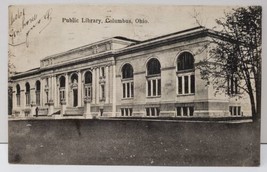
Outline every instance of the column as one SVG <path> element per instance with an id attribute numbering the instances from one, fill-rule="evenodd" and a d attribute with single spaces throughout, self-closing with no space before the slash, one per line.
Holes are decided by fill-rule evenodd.
<path id="1" fill-rule="evenodd" d="M 22 87 L 23 90 L 21 90 L 21 117 L 25 117 L 25 114 L 23 110 L 26 106 L 25 93 L 25 87 Z"/>
<path id="2" fill-rule="evenodd" d="M 30 104 L 31 108 L 30 117 L 33 117 L 35 115 L 36 101 L 36 97 L 35 88 L 31 88 L 30 93 L 30 98 L 31 100 Z"/>
<path id="3" fill-rule="evenodd" d="M 52 91 L 50 92 L 52 92 L 52 96 L 51 98 L 55 104 L 56 100 L 55 98 L 56 94 L 56 91 L 55 93 L 56 89 L 56 78 L 53 74 L 52 78 L 52 82 L 51 87 Z"/>
<path id="4" fill-rule="evenodd" d="M 99 87 L 99 70 L 100 72 L 99 68 L 96 68 L 96 104 L 99 104 L 99 97 L 100 99 L 99 89 L 100 85 Z"/>
<path id="5" fill-rule="evenodd" d="M 40 80 L 41 85 L 40 83 L 40 106 L 43 106 L 43 102 L 44 92 L 43 94 L 44 90 L 44 85 L 42 77 Z"/>
<path id="6" fill-rule="evenodd" d="M 84 82 L 85 82 L 83 77 L 83 73 L 81 73 L 81 106 L 84 106 L 84 99 L 85 95 L 84 97 L 84 90 L 85 92 L 84 87 Z"/>
<path id="7" fill-rule="evenodd" d="M 49 96 L 50 94 L 48 105 L 49 106 L 48 109 L 48 115 L 51 116 L 54 112 L 54 82 L 55 84 L 54 80 L 54 76 L 50 76 L 49 79 Z"/>
<path id="8" fill-rule="evenodd" d="M 96 69 L 93 69 L 92 72 L 92 103 L 95 104 L 96 102 Z"/>
<path id="9" fill-rule="evenodd" d="M 56 75 L 54 78 L 54 87 L 53 85 L 54 91 L 54 97 L 53 95 L 55 107 L 59 107 L 60 103 L 59 100 L 58 95 L 59 87 L 58 89 L 58 84 L 57 80 L 58 82 Z"/>
<path id="10" fill-rule="evenodd" d="M 112 109 L 113 113 L 112 111 L 112 116 L 115 117 L 116 115 L 116 88 L 117 90 L 116 85 L 116 69 L 115 64 L 112 66 L 113 70 L 113 100 Z"/>
<path id="11" fill-rule="evenodd" d="M 78 73 L 78 107 L 81 107 L 82 96 L 81 94 L 82 92 L 81 91 L 82 87 L 82 83 L 81 79 L 82 81 L 81 72 L 80 70 Z"/>
<path id="12" fill-rule="evenodd" d="M 17 92 L 15 91 L 16 89 L 16 87 L 12 87 L 12 108 L 13 106 L 12 110 L 16 108 L 17 108 L 17 97 L 16 96 Z"/>
<path id="13" fill-rule="evenodd" d="M 66 72 L 65 79 L 65 99 L 67 107 L 68 105 L 68 101 L 69 97 L 68 99 L 69 93 L 69 78 L 67 73 Z"/>
<path id="14" fill-rule="evenodd" d="M 16 90 L 16 87 L 12 87 L 12 111 L 11 115 L 15 117 L 15 112 L 13 115 L 14 109 L 18 108 L 17 107 L 17 101 L 16 94 L 17 94 L 15 90 Z"/>
<path id="15" fill-rule="evenodd" d="M 106 72 L 106 76 L 105 91 L 105 103 L 109 103 L 109 66 L 106 66 L 105 70 L 106 70 L 105 74 Z"/>

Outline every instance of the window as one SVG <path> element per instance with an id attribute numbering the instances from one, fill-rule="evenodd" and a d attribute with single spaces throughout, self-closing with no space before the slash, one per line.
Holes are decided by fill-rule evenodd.
<path id="1" fill-rule="evenodd" d="M 126 116 L 124 117 L 131 116 L 132 116 L 132 108 L 121 108 L 121 116 Z"/>
<path id="2" fill-rule="evenodd" d="M 105 67 L 101 67 L 100 70 L 100 77 L 103 77 L 104 79 L 105 75 Z"/>
<path id="3" fill-rule="evenodd" d="M 66 81 L 64 76 L 62 76 L 59 78 L 59 82 L 60 84 L 59 88 L 60 96 L 59 94 L 60 98 L 60 101 L 65 101 L 65 86 L 66 82 L 65 84 Z"/>
<path id="4" fill-rule="evenodd" d="M 177 116 L 193 116 L 194 112 L 194 106 L 180 106 L 176 108 Z"/>
<path id="5" fill-rule="evenodd" d="M 84 80 L 85 81 L 84 84 L 84 91 L 85 89 L 84 95 L 86 98 L 90 98 L 91 100 L 92 96 L 92 73 L 89 71 L 87 71 L 84 76 L 85 77 Z"/>
<path id="6" fill-rule="evenodd" d="M 185 53 L 180 54 L 177 61 L 177 82 L 178 80 L 177 87 L 178 85 L 177 92 L 179 94 L 194 94 L 195 92 L 195 84 L 194 65 L 194 58 L 192 54 L 188 52 L 183 52 Z"/>
<path id="7" fill-rule="evenodd" d="M 73 85 L 77 85 L 78 81 L 78 75 L 75 73 L 71 75 L 71 82 Z"/>
<path id="8" fill-rule="evenodd" d="M 100 95 L 101 95 L 100 99 L 101 101 L 105 100 L 105 86 L 106 85 L 102 84 L 100 86 L 100 91 L 101 91 Z"/>
<path id="9" fill-rule="evenodd" d="M 147 64 L 147 96 L 150 97 L 160 96 L 161 94 L 161 67 L 160 63 L 157 59 L 153 58 L 149 60 Z"/>
<path id="10" fill-rule="evenodd" d="M 228 95 L 234 95 L 239 93 L 238 82 L 238 80 L 236 76 L 235 78 L 232 74 L 229 78 L 228 76 L 227 89 Z"/>
<path id="11" fill-rule="evenodd" d="M 177 63 L 178 71 L 187 70 L 194 69 L 194 58 L 192 54 L 188 52 L 183 52 L 183 53 L 179 55 Z"/>
<path id="12" fill-rule="evenodd" d="M 41 87 L 40 89 L 41 85 L 41 84 L 39 80 L 35 82 L 37 83 L 35 84 L 36 86 L 36 105 L 39 106 L 40 106 L 40 93 Z"/>
<path id="13" fill-rule="evenodd" d="M 160 108 L 158 107 L 148 107 L 150 108 L 146 108 L 146 116 L 150 117 L 159 116 L 160 114 Z"/>
<path id="14" fill-rule="evenodd" d="M 25 84 L 26 90 L 25 94 L 26 96 L 26 106 L 29 106 L 30 104 L 30 84 L 28 82 Z"/>
<path id="15" fill-rule="evenodd" d="M 129 64 L 125 64 L 122 68 L 122 78 L 123 98 L 130 98 L 134 97 L 134 89 L 133 72 L 133 67 Z"/>
<path id="16" fill-rule="evenodd" d="M 231 116 L 238 116 L 242 115 L 241 108 L 241 106 L 229 106 L 229 111 Z"/>
<path id="17" fill-rule="evenodd" d="M 16 96 L 17 102 L 17 106 L 20 106 L 20 93 L 21 89 L 20 91 L 20 85 L 18 85 L 20 84 L 16 85 Z"/>

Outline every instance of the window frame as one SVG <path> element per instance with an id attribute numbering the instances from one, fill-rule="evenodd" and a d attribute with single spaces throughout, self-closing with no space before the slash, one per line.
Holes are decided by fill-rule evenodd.
<path id="1" fill-rule="evenodd" d="M 126 63 L 122 65 L 121 72 L 121 77 L 122 93 L 122 99 L 133 99 L 134 97 L 134 72 L 133 67 L 130 63 Z M 133 77 L 124 77 L 124 75 L 125 71 L 123 70 L 127 70 L 126 66 L 129 66 L 130 67 L 132 71 L 131 70 L 132 74 L 130 75 Z"/>
<path id="2" fill-rule="evenodd" d="M 149 98 L 154 98 L 161 97 L 162 92 L 161 87 L 162 89 L 161 78 L 161 64 L 158 58 L 153 57 L 149 59 L 146 64 L 146 97 Z M 156 60 L 158 62 L 159 66 L 159 73 L 154 74 L 152 71 L 153 74 L 149 74 L 149 63 L 153 63 L 152 60 Z M 155 95 L 154 93 L 155 90 Z"/>
<path id="3" fill-rule="evenodd" d="M 184 51 L 178 54 L 176 61 L 176 92 L 177 96 L 191 95 L 195 95 L 196 87 L 195 67 L 195 59 L 193 53 L 192 53 L 188 51 Z M 190 57 L 192 57 L 192 62 L 194 62 L 190 65 L 192 68 L 183 67 L 183 69 L 179 69 L 179 62 L 180 58 L 184 58 L 183 55 L 186 53 L 190 54 Z M 186 79 L 184 78 L 187 78 L 187 84 L 185 83 Z M 192 80 L 194 83 L 194 85 L 192 85 Z M 180 66 L 185 66 L 185 64 L 184 64 Z M 182 60 L 185 61 L 184 59 Z"/>

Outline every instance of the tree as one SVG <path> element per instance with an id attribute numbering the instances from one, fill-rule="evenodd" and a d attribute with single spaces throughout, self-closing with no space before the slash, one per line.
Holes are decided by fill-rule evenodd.
<path id="1" fill-rule="evenodd" d="M 12 114 L 12 110 L 13 106 L 12 107 L 13 95 L 12 97 L 13 93 L 13 90 L 11 85 L 11 81 L 9 79 L 8 84 L 8 115 L 11 115 Z M 8 55 L 8 73 L 9 77 L 15 74 L 16 73 L 15 70 L 16 70 L 15 66 L 12 62 L 12 59 L 14 56 L 9 50 Z"/>
<path id="2" fill-rule="evenodd" d="M 240 93 L 244 92 L 248 94 L 250 101 L 253 119 L 255 120 L 260 119 L 261 91 L 261 68 L 262 36 L 262 10 L 260 6 L 250 6 L 248 7 L 242 7 L 234 9 L 232 13 L 226 13 L 224 18 L 216 20 L 217 25 L 221 28 L 219 32 L 220 37 L 212 40 L 212 47 L 209 51 L 209 56 L 203 60 L 198 64 L 198 68 L 200 68 L 202 78 L 212 83 L 219 89 L 226 89 L 230 96 L 238 90 L 240 90 Z"/>

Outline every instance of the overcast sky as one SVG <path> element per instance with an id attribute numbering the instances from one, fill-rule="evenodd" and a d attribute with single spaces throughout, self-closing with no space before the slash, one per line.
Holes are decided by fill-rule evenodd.
<path id="1" fill-rule="evenodd" d="M 16 71 L 23 71 L 38 67 L 40 66 L 40 59 L 61 52 L 108 38 L 116 36 L 122 36 L 139 40 L 143 40 L 170 33 L 198 26 L 193 17 L 195 13 L 199 13 L 198 17 L 202 24 L 209 28 L 216 26 L 215 20 L 224 16 L 224 12 L 230 12 L 233 7 L 205 6 L 131 6 L 91 6 L 87 5 L 77 6 L 72 5 L 64 6 L 55 6 L 40 5 L 36 6 L 12 6 L 9 11 L 9 31 L 13 36 L 13 41 L 9 36 L 9 50 L 11 53 L 11 60 L 16 67 Z M 118 19 L 131 19 L 133 24 L 113 24 L 103 22 L 107 17 Z M 81 23 L 81 18 L 101 19 L 103 23 L 99 24 L 95 23 Z M 79 23 L 68 23 L 62 22 L 62 18 L 75 18 L 79 19 Z M 134 22 L 136 18 L 145 19 L 150 23 L 140 24 Z M 23 14 L 16 18 L 16 14 Z M 14 31 L 17 31 L 15 38 Z M 21 25 L 24 20 L 24 26 Z M 27 25 L 25 23 L 29 21 Z M 41 19 L 38 24 L 39 19 Z M 27 37 L 27 32 L 29 32 Z"/>

